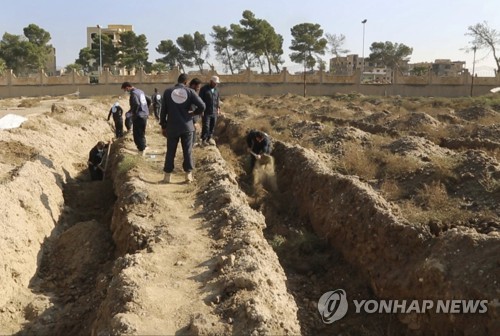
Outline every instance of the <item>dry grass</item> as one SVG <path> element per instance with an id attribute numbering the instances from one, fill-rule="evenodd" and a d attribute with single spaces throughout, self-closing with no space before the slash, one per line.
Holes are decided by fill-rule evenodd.
<path id="1" fill-rule="evenodd" d="M 434 171 L 434 175 L 440 180 L 454 180 L 458 178 L 457 173 L 456 175 L 455 168 L 457 167 L 458 161 L 456 157 L 450 156 L 431 155 L 430 160 Z"/>
<path id="2" fill-rule="evenodd" d="M 381 150 L 378 153 L 377 161 L 380 162 L 380 168 L 378 176 L 386 178 L 393 178 L 398 177 L 416 172 L 419 169 L 423 167 L 424 163 L 418 159 L 412 156 L 402 156 L 391 153 L 387 151 Z"/>
<path id="3" fill-rule="evenodd" d="M 18 107 L 29 108 L 40 106 L 41 99 L 37 98 L 26 98 L 28 99 L 23 99 L 18 105 Z"/>
<path id="4" fill-rule="evenodd" d="M 450 204 L 450 201 L 445 185 L 438 181 L 435 181 L 430 184 L 426 184 L 416 193 L 415 200 L 421 207 L 435 210 L 447 208 Z"/>
<path id="5" fill-rule="evenodd" d="M 336 169 L 342 173 L 352 175 L 356 175 L 367 180 L 375 178 L 377 171 L 377 166 L 366 152 L 364 149 L 355 143 L 346 143 L 344 146 L 344 154 L 342 159 L 340 160 Z"/>
<path id="6" fill-rule="evenodd" d="M 380 191 L 385 198 L 389 201 L 395 201 L 401 199 L 402 195 L 404 194 L 402 190 L 399 186 L 397 182 L 391 179 L 386 179 L 388 180 L 384 180 L 384 181 L 380 187 Z"/>
<path id="7" fill-rule="evenodd" d="M 479 181 L 479 182 L 486 192 L 490 193 L 494 193 L 498 191 L 500 191 L 500 180 L 495 179 L 490 172 L 487 172 L 487 173 L 483 175 Z"/>

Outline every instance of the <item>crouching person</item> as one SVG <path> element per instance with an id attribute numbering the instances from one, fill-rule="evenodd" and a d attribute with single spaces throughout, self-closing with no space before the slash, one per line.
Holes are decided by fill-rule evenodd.
<path id="1" fill-rule="evenodd" d="M 105 150 L 107 146 L 103 141 L 99 141 L 91 150 L 89 153 L 88 165 L 88 169 L 90 174 L 90 177 L 92 181 L 98 180 L 102 180 L 104 175 L 104 169 L 101 164 L 103 163 L 104 158 L 105 154 Z"/>
<path id="2" fill-rule="evenodd" d="M 272 144 L 270 139 L 268 135 L 264 132 L 255 130 L 251 130 L 248 134 L 246 138 L 247 146 L 248 146 L 248 150 L 250 154 L 251 171 L 253 171 L 255 164 L 257 160 L 266 160 L 266 154 L 268 157 L 271 153 Z"/>

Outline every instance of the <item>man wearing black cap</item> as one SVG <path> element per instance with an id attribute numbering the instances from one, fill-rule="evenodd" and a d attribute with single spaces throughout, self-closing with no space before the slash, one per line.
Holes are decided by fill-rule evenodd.
<path id="1" fill-rule="evenodd" d="M 124 82 L 121 87 L 121 89 L 130 94 L 129 105 L 130 103 L 130 113 L 132 118 L 133 132 L 133 136 L 135 145 L 136 145 L 140 155 L 144 155 L 146 147 L 146 139 L 145 134 L 148 116 L 149 116 L 149 111 L 146 96 L 143 91 L 132 86 L 131 82 Z"/>

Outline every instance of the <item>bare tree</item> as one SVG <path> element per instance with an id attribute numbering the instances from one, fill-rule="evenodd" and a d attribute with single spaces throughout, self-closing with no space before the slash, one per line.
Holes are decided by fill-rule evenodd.
<path id="1" fill-rule="evenodd" d="M 471 50 L 475 47 L 478 49 L 489 49 L 490 52 L 492 52 L 497 68 L 497 73 L 500 73 L 500 57 L 497 56 L 497 52 L 496 48 L 500 43 L 500 33 L 494 29 L 488 26 L 488 24 L 485 20 L 483 23 L 478 23 L 472 26 L 468 26 L 468 32 L 464 35 L 472 37 L 473 40 L 469 42 L 470 44 L 469 50 Z"/>
<path id="2" fill-rule="evenodd" d="M 335 56 L 336 60 L 336 66 L 338 67 L 340 60 L 339 58 L 344 54 L 346 54 L 351 50 L 345 49 L 343 47 L 346 41 L 346 39 L 345 35 L 341 34 L 339 35 L 326 33 L 325 35 L 329 49 L 330 53 Z M 334 69 L 330 69 L 331 72 Z"/>

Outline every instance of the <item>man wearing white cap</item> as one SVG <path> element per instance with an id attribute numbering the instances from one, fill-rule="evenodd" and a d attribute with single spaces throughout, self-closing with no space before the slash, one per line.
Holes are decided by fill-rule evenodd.
<path id="1" fill-rule="evenodd" d="M 119 138 L 123 136 L 123 119 L 122 114 L 123 116 L 123 110 L 119 104 L 119 102 L 115 102 L 115 103 L 110 110 L 107 119 L 109 121 L 111 116 L 113 116 L 113 118 L 115 126 L 115 132 L 116 138 Z"/>
<path id="2" fill-rule="evenodd" d="M 212 138 L 214 131 L 217 118 L 220 111 L 220 97 L 219 92 L 217 86 L 220 82 L 219 76 L 212 76 L 209 83 L 202 87 L 199 94 L 206 106 L 205 110 L 203 114 L 202 123 L 202 145 L 215 145 L 215 142 Z"/>

